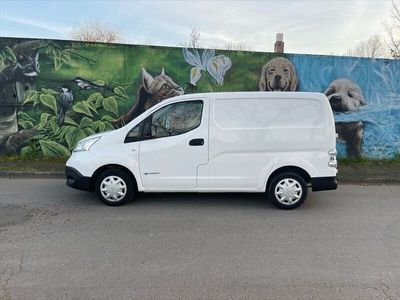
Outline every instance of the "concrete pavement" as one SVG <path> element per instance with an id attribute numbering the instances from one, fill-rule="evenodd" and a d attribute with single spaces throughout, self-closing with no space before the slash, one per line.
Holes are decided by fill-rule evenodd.
<path id="1" fill-rule="evenodd" d="M 108 207 L 99 202 L 94 194 L 73 190 L 65 186 L 64 181 L 55 179 L 0 179 L 0 299 L 400 299 L 400 186 L 341 185 L 337 191 L 312 193 L 301 208 L 291 211 L 283 211 L 276 209 L 264 199 L 263 195 L 245 194 L 158 194 L 140 195 L 136 201 L 121 207 Z"/>

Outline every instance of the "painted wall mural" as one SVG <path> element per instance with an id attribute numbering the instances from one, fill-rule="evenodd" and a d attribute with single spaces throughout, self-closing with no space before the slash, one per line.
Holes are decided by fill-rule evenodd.
<path id="1" fill-rule="evenodd" d="M 330 56 L 304 55 L 197 49 L 75 42 L 70 41 L 37 40 L 10 38 L 0 38 L 0 155 L 16 155 L 36 157 L 45 156 L 69 156 L 73 148 L 80 139 L 95 133 L 120 127 L 154 105 L 168 98 L 186 93 L 220 91 L 303 91 L 322 92 L 327 95 L 334 113 L 336 128 L 339 137 L 337 147 L 341 157 L 357 158 L 362 157 L 385 159 L 400 156 L 400 84 L 398 80 L 400 73 L 400 61 Z"/>

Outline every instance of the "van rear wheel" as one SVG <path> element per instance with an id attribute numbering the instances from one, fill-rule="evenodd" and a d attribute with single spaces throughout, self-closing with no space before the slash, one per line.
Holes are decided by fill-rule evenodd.
<path id="1" fill-rule="evenodd" d="M 307 185 L 304 179 L 299 175 L 295 173 L 289 172 L 279 174 L 273 178 L 269 187 L 268 195 L 273 204 L 278 208 L 287 210 L 296 208 L 302 205 L 307 198 L 308 190 Z"/>
<path id="2" fill-rule="evenodd" d="M 133 198 L 134 192 L 134 186 L 131 179 L 129 175 L 126 171 L 119 169 L 108 169 L 99 175 L 96 181 L 95 186 L 95 191 L 99 199 L 106 204 L 112 206 L 118 206 L 123 204 Z"/>

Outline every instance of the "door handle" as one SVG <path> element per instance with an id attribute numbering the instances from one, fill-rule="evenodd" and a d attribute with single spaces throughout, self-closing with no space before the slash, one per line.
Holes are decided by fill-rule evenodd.
<path id="1" fill-rule="evenodd" d="M 199 138 L 197 139 L 193 139 L 189 141 L 189 146 L 203 146 L 204 144 L 204 140 L 203 138 Z"/>

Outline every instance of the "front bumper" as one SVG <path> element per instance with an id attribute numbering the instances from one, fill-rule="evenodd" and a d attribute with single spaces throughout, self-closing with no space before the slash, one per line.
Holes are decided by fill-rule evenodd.
<path id="1" fill-rule="evenodd" d="M 71 167 L 66 166 L 65 168 L 65 172 L 67 181 L 66 182 L 67 186 L 81 190 L 90 191 L 94 190 L 91 184 L 91 179 L 90 177 L 86 177 L 84 176 L 75 169 Z"/>
<path id="2" fill-rule="evenodd" d="M 332 190 L 337 189 L 337 187 L 338 185 L 336 176 L 332 177 L 319 177 L 313 178 L 311 179 L 312 191 L 317 191 Z"/>

